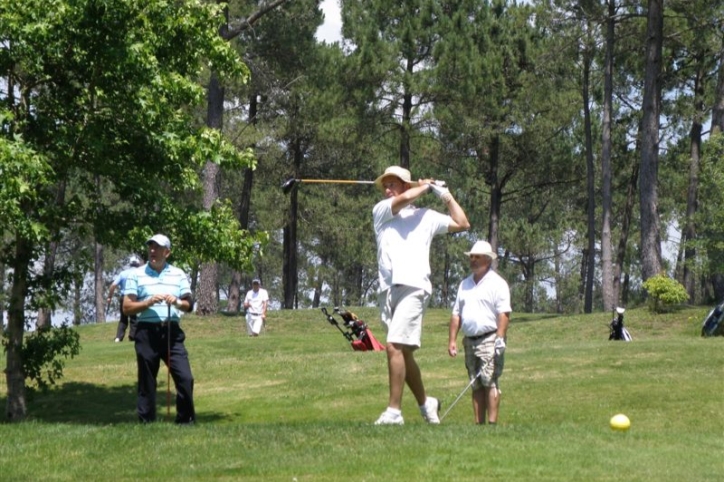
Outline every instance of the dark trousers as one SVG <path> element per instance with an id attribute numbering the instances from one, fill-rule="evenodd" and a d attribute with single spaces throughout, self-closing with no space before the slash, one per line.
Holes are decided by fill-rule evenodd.
<path id="1" fill-rule="evenodd" d="M 116 336 L 119 340 L 123 340 L 130 321 L 129 341 L 133 341 L 135 339 L 136 325 L 136 316 L 134 315 L 130 317 L 127 316 L 123 313 L 121 305 L 121 313 Z"/>
<path id="2" fill-rule="evenodd" d="M 137 323 L 137 330 L 135 336 L 135 348 L 137 357 L 138 373 L 138 389 L 137 410 L 140 422 L 153 422 L 156 418 L 156 401 L 157 379 L 161 360 L 167 363 L 169 351 L 169 326 L 165 323 Z M 193 387 L 194 383 L 187 352 L 184 345 L 185 334 L 177 323 L 171 322 L 170 327 L 170 369 L 176 390 L 176 423 L 189 423 L 195 421 L 195 413 L 193 399 Z"/>

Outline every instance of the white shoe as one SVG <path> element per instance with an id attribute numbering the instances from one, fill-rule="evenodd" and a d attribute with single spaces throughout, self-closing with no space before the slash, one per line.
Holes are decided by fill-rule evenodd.
<path id="1" fill-rule="evenodd" d="M 426 421 L 431 424 L 440 424 L 439 413 L 441 406 L 439 400 L 433 397 L 427 397 L 426 401 L 424 405 L 420 407 L 421 414 Z"/>
<path id="2" fill-rule="evenodd" d="M 380 417 L 373 423 L 376 425 L 404 425 L 404 420 L 401 414 L 397 414 L 391 413 L 386 410 L 386 411 L 382 413 Z"/>
<path id="3" fill-rule="evenodd" d="M 116 338 L 115 337 L 114 342 L 119 343 L 117 342 L 121 342 L 121 339 L 120 338 Z"/>

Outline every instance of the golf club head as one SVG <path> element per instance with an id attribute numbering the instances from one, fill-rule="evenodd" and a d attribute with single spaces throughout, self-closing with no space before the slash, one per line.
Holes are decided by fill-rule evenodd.
<path id="1" fill-rule="evenodd" d="M 292 177 L 292 178 L 287 179 L 281 186 L 282 189 L 284 194 L 288 194 L 294 187 L 296 184 L 296 179 Z"/>

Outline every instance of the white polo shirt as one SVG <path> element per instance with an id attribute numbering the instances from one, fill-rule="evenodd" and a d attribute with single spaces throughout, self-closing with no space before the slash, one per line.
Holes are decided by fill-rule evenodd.
<path id="1" fill-rule="evenodd" d="M 511 313 L 510 291 L 507 282 L 496 272 L 490 269 L 476 285 L 473 279 L 473 275 L 468 276 L 460 284 L 452 311 L 453 315 L 461 316 L 461 329 L 464 335 L 470 337 L 478 336 L 497 330 L 497 320 L 499 313 Z"/>
<path id="2" fill-rule="evenodd" d="M 422 289 L 427 293 L 431 293 L 429 253 L 432 240 L 436 235 L 447 233 L 453 218 L 449 216 L 430 209 L 407 206 L 393 216 L 392 209 L 392 197 L 378 202 L 373 209 L 373 223 L 376 236 L 380 293 L 388 289 L 393 285 L 399 284 Z"/>
<path id="3" fill-rule="evenodd" d="M 252 289 L 247 292 L 244 302 L 248 302 L 250 305 L 247 310 L 247 314 L 256 315 L 262 315 L 264 311 L 264 303 L 269 301 L 268 291 L 260 287 L 257 293 Z"/>

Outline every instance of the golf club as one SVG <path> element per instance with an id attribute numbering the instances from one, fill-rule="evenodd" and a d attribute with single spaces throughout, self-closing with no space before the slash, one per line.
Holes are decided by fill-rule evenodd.
<path id="1" fill-rule="evenodd" d="M 339 184 L 374 184 L 374 181 L 354 180 L 336 180 L 314 179 L 298 179 L 293 177 L 286 180 L 281 186 L 282 189 L 285 194 L 289 193 L 297 183 L 316 183 Z"/>
<path id="2" fill-rule="evenodd" d="M 473 384 L 477 378 L 481 376 L 482 372 L 482 368 L 470 381 L 468 385 L 464 389 L 458 396 L 455 400 L 448 408 L 445 412 L 440 418 L 441 422 L 452 409 L 455 406 L 465 393 Z"/>
<path id="3" fill-rule="evenodd" d="M 167 306 L 168 310 L 167 315 L 167 378 L 167 420 L 170 420 L 170 412 L 171 394 L 170 390 L 171 372 L 171 307 L 170 303 Z"/>
<path id="4" fill-rule="evenodd" d="M 297 183 L 338 184 L 362 184 L 371 185 L 375 183 L 374 181 L 360 180 L 337 180 L 315 179 L 298 179 L 293 177 L 286 180 L 281 186 L 284 194 L 288 194 L 293 189 Z M 446 185 L 445 181 L 437 180 L 433 183 L 441 187 L 445 187 Z M 417 185 L 416 181 L 411 184 Z"/>

